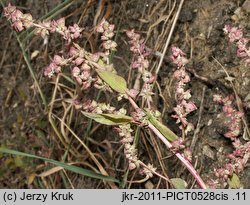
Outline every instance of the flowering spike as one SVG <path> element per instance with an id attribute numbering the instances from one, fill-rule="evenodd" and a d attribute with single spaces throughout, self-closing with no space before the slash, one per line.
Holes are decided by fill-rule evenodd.
<path id="1" fill-rule="evenodd" d="M 229 41 L 232 42 L 236 42 L 237 48 L 237 56 L 241 58 L 243 58 L 244 61 L 246 66 L 250 65 L 250 49 L 247 45 L 249 41 L 249 39 L 244 37 L 243 34 L 242 29 L 241 29 L 237 27 L 232 27 L 226 24 L 223 30 L 225 34 L 229 37 Z"/>
<path id="2" fill-rule="evenodd" d="M 190 90 L 185 90 L 186 83 L 187 84 L 190 80 L 190 78 L 185 69 L 185 65 L 188 61 L 185 56 L 187 55 L 179 48 L 177 47 L 172 47 L 172 54 L 171 58 L 174 64 L 178 65 L 178 69 L 174 72 L 174 77 L 175 77 L 177 81 L 176 86 L 176 95 L 177 105 L 174 109 L 174 110 L 176 114 L 171 116 L 177 119 L 175 123 L 181 123 L 180 128 L 181 129 L 188 127 L 187 132 L 192 130 L 193 129 L 193 125 L 187 121 L 187 115 L 197 109 L 196 105 L 192 102 L 188 102 L 188 101 L 191 97 L 191 95 Z"/>
<path id="3" fill-rule="evenodd" d="M 233 140 L 240 134 L 241 130 L 241 120 L 244 114 L 244 113 L 241 112 L 236 110 L 235 109 L 232 105 L 233 103 L 233 98 L 232 96 L 228 96 L 224 98 L 220 95 L 214 95 L 213 97 L 213 101 L 223 105 L 223 111 L 226 117 L 230 121 L 228 121 L 227 125 L 226 125 L 229 131 L 228 132 L 224 134 L 224 136 Z"/>

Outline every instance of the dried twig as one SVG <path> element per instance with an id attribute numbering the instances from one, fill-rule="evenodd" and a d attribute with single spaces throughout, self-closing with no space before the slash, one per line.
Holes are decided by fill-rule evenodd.
<path id="1" fill-rule="evenodd" d="M 155 74 L 156 72 L 156 76 L 157 76 L 162 65 L 164 57 L 168 48 L 173 32 L 177 21 L 181 10 L 182 6 L 184 2 L 184 0 L 181 0 L 181 1 L 176 14 L 171 28 L 166 42 L 161 56 L 158 66 L 156 69 Z"/>
<path id="2" fill-rule="evenodd" d="M 199 113 L 197 125 L 195 130 L 193 136 L 190 148 L 193 152 L 193 150 L 198 139 L 198 134 L 200 131 L 201 125 L 200 123 L 203 110 L 204 104 L 203 106 L 204 102 L 204 98 L 206 89 L 207 88 L 203 87 L 202 96 L 201 102 L 199 108 Z"/>

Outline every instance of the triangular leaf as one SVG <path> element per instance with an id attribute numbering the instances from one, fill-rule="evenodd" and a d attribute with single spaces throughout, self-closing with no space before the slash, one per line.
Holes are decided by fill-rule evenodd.
<path id="1" fill-rule="evenodd" d="M 125 79 L 118 75 L 109 71 L 102 70 L 98 69 L 97 72 L 101 79 L 106 83 L 114 90 L 122 94 L 125 94 L 127 90 L 127 84 L 125 80 Z"/>
<path id="2" fill-rule="evenodd" d="M 241 186 L 240 180 L 238 176 L 234 173 L 232 177 L 228 179 L 228 183 L 230 188 L 235 189 L 239 189 Z"/>
<path id="3" fill-rule="evenodd" d="M 89 118 L 94 120 L 99 123 L 107 125 L 117 125 L 126 124 L 132 121 L 133 119 L 134 118 L 125 115 L 111 114 L 101 114 L 91 113 L 83 112 L 82 110 L 83 115 L 84 115 Z"/>
<path id="4" fill-rule="evenodd" d="M 97 63 L 99 64 L 97 65 L 99 65 L 104 68 L 105 68 L 105 64 L 103 60 L 101 59 L 99 59 Z"/>
<path id="5" fill-rule="evenodd" d="M 178 189 L 185 189 L 187 187 L 187 183 L 183 180 L 180 178 L 174 178 L 170 179 L 170 180 L 175 188 Z"/>

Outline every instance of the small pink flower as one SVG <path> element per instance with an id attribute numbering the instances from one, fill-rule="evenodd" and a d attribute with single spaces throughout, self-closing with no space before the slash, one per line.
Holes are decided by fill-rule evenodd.
<path id="1" fill-rule="evenodd" d="M 229 131 L 224 134 L 224 136 L 233 140 L 240 134 L 241 130 L 241 118 L 243 117 L 244 113 L 241 112 L 236 110 L 235 109 L 233 106 L 233 100 L 232 96 L 228 96 L 224 98 L 220 95 L 214 95 L 213 98 L 214 101 L 219 103 L 223 105 L 223 112 L 228 119 L 227 126 Z"/>
<path id="2" fill-rule="evenodd" d="M 126 31 L 126 35 L 133 41 L 139 41 L 140 37 L 140 35 L 134 32 L 134 29 L 130 30 L 128 30 Z"/>
<path id="3" fill-rule="evenodd" d="M 63 32 L 66 28 L 65 23 L 65 18 L 61 18 L 57 20 L 53 20 L 51 26 L 55 31 L 61 33 L 59 32 Z"/>
<path id="4" fill-rule="evenodd" d="M 81 66 L 81 69 L 88 72 L 92 69 L 91 68 L 87 63 L 83 63 Z"/>
<path id="5" fill-rule="evenodd" d="M 103 33 L 105 31 L 103 26 L 106 21 L 104 18 L 102 20 L 96 28 L 96 31 L 99 33 Z"/>
<path id="6" fill-rule="evenodd" d="M 197 109 L 196 105 L 192 102 L 188 102 L 188 103 L 184 100 L 182 101 L 187 113 L 193 112 L 193 111 Z"/>
<path id="7" fill-rule="evenodd" d="M 243 37 L 243 33 L 242 30 L 236 27 L 232 27 L 229 33 L 228 34 L 230 41 L 231 42 L 233 42 L 239 40 Z"/>
<path id="8" fill-rule="evenodd" d="M 61 72 L 61 66 L 60 66 L 56 64 L 52 61 L 52 63 L 48 64 L 50 65 L 46 67 L 44 71 L 44 75 L 50 78 L 56 74 Z"/>
<path id="9" fill-rule="evenodd" d="M 231 107 L 233 106 L 228 105 L 224 105 L 223 108 L 223 113 L 224 111 L 227 115 L 231 116 L 231 115 L 234 111 L 235 110 Z"/>
<path id="10" fill-rule="evenodd" d="M 15 30 L 19 32 L 23 30 L 24 28 L 24 26 L 22 22 L 20 21 L 15 21 L 12 25 Z"/>
<path id="11" fill-rule="evenodd" d="M 188 61 L 185 57 L 185 54 L 180 48 L 176 47 L 172 47 L 172 54 L 171 58 L 172 62 L 178 66 L 179 67 L 183 66 L 188 63 Z"/>
<path id="12" fill-rule="evenodd" d="M 180 48 L 176 47 L 172 47 L 172 55 L 175 57 L 181 56 L 185 56 L 185 54 Z"/>
<path id="13" fill-rule="evenodd" d="M 69 30 L 71 34 L 72 39 L 76 39 L 80 37 L 81 35 L 81 33 L 83 29 L 78 26 L 78 24 L 74 24 L 73 26 L 69 26 Z"/>
<path id="14" fill-rule="evenodd" d="M 32 21 L 33 23 L 32 16 L 29 14 L 24 14 L 14 6 L 13 6 L 10 4 L 8 4 L 8 6 L 4 8 L 4 14 L 12 23 L 13 28 L 17 31 L 21 31 L 25 28 L 32 26 Z"/>
<path id="15" fill-rule="evenodd" d="M 176 140 L 175 140 L 171 143 L 173 147 L 175 150 L 176 151 L 178 151 L 185 148 L 184 141 L 180 138 Z"/>
<path id="16" fill-rule="evenodd" d="M 224 33 L 227 34 L 231 31 L 231 26 L 227 25 L 225 25 L 223 29 Z"/>
<path id="17" fill-rule="evenodd" d="M 79 66 L 80 65 L 84 62 L 84 58 L 80 57 L 76 58 L 74 61 L 75 65 Z"/>
<path id="18" fill-rule="evenodd" d="M 231 27 L 227 25 L 226 25 L 224 29 L 225 34 L 227 34 L 230 42 L 236 42 L 237 48 L 237 56 L 241 58 L 243 58 L 244 61 L 246 66 L 249 66 L 250 64 L 250 49 L 248 45 L 249 39 L 244 37 L 243 38 L 243 33 L 241 29 L 237 27 Z"/>
<path id="19" fill-rule="evenodd" d="M 13 14 L 14 11 L 16 11 L 16 7 L 11 5 L 11 3 L 9 3 L 7 7 L 4 8 L 4 16 L 8 18 L 9 19 L 10 19 L 12 14 Z"/>
<path id="20" fill-rule="evenodd" d="M 63 64 L 62 63 L 63 58 L 61 56 L 57 55 L 55 55 L 53 59 L 53 62 L 57 65 Z"/>
<path id="21" fill-rule="evenodd" d="M 115 25 L 113 24 L 109 24 L 108 29 L 110 31 L 114 31 Z"/>
<path id="22" fill-rule="evenodd" d="M 19 10 L 16 10 L 12 13 L 11 18 L 12 22 L 18 21 L 22 21 L 21 20 L 24 14 Z"/>
<path id="23" fill-rule="evenodd" d="M 185 57 L 179 56 L 176 57 L 172 56 L 171 58 L 172 62 L 178 66 L 179 67 L 186 65 L 188 62 L 188 61 Z"/>
<path id="24" fill-rule="evenodd" d="M 72 70 L 72 74 L 74 77 L 78 77 L 80 74 L 80 69 L 78 67 L 74 67 Z"/>
<path id="25" fill-rule="evenodd" d="M 77 55 L 78 53 L 78 49 L 73 46 L 71 46 L 69 52 L 69 56 L 72 57 Z"/>
<path id="26" fill-rule="evenodd" d="M 49 31 L 51 24 L 51 22 L 49 21 L 45 21 L 38 23 L 41 27 L 40 29 L 40 27 L 36 28 L 35 33 L 36 35 L 40 35 L 43 39 L 44 38 L 49 35 Z"/>
<path id="27" fill-rule="evenodd" d="M 134 89 L 130 89 L 128 92 L 128 95 L 133 98 L 135 98 L 139 93 L 139 91 Z"/>

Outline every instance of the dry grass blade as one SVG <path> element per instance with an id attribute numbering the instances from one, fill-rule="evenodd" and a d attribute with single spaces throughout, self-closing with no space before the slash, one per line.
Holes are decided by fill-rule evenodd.
<path id="1" fill-rule="evenodd" d="M 155 72 L 156 73 L 156 77 L 157 76 L 159 72 L 162 65 L 163 61 L 164 58 L 170 42 L 174 29 L 176 25 L 176 23 L 178 19 L 180 12 L 182 8 L 182 6 L 184 2 L 184 0 L 180 0 L 182 1 L 180 3 L 176 14 L 170 31 L 166 42 L 161 56 L 160 60 Z"/>
<path id="2" fill-rule="evenodd" d="M 36 176 L 42 177 L 46 177 L 53 174 L 58 172 L 64 169 L 61 167 L 54 167 L 46 171 L 41 173 L 42 174 L 40 174 Z M 68 163 L 71 164 L 73 163 Z"/>
<path id="3" fill-rule="evenodd" d="M 84 148 L 90 156 L 90 158 L 94 161 L 96 165 L 99 169 L 102 174 L 108 176 L 108 174 L 104 168 L 96 158 L 94 155 L 85 143 L 79 138 L 67 124 L 64 124 L 65 126 L 76 139 Z M 114 189 L 119 188 L 112 182 L 107 182 L 110 186 L 110 187 Z M 61 119 L 56 116 L 53 116 L 56 118 L 63 123 L 64 123 Z"/>

